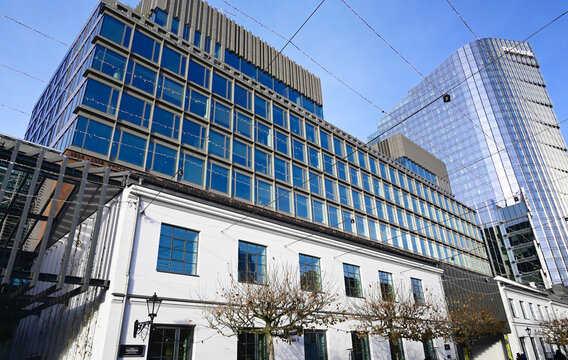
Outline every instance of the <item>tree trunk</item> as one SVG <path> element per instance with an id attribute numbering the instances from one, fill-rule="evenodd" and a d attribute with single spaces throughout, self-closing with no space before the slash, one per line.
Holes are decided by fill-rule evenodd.
<path id="1" fill-rule="evenodd" d="M 471 358 L 471 350 L 470 346 L 465 346 L 463 347 L 465 360 L 470 360 Z"/>
<path id="2" fill-rule="evenodd" d="M 400 360 L 400 352 L 398 339 L 396 340 L 391 340 L 391 343 L 393 351 L 394 358 L 391 360 Z"/>
<path id="3" fill-rule="evenodd" d="M 265 334 L 267 350 L 267 360 L 273 360 L 275 359 L 274 354 L 274 349 L 273 338 L 270 332 L 271 331 L 266 331 Z"/>

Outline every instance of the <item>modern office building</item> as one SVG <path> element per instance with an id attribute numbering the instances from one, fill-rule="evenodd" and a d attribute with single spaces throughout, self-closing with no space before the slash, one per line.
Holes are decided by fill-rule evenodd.
<path id="1" fill-rule="evenodd" d="M 516 226 L 501 228 L 514 234 L 501 233 L 501 246 L 511 265 L 511 279 L 526 282 L 538 281 L 542 284 L 561 283 L 568 284 L 568 230 L 566 226 L 566 196 L 568 192 L 568 155 L 537 59 L 530 44 L 500 39 L 480 39 L 467 44 L 455 52 L 414 88 L 384 117 L 378 121 L 378 131 L 371 136 L 375 142 L 400 132 L 443 161 L 447 166 L 452 189 L 457 199 L 476 209 L 481 224 L 491 227 L 509 222 L 511 213 L 503 209 L 525 201 L 525 223 L 530 223 L 530 234 L 521 233 Z M 532 249 L 529 254 L 524 250 L 520 251 L 509 240 L 518 235 Z M 388 130 L 400 120 L 404 125 Z M 524 256 L 530 254 L 530 263 Z M 443 97 L 447 92 L 449 99 Z"/>
<path id="2" fill-rule="evenodd" d="M 472 210 L 453 200 L 449 191 L 322 120 L 320 80 L 241 27 L 202 1 L 187 1 L 142 1 L 136 11 L 115 2 L 103 2 L 95 10 L 35 107 L 25 139 L 60 149 L 68 149 L 173 180 L 240 201 L 376 241 L 485 274 L 492 273 Z"/>

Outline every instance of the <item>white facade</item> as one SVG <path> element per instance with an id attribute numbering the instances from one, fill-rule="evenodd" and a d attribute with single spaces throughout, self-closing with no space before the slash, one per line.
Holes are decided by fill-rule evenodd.
<path id="1" fill-rule="evenodd" d="M 528 360 L 538 360 L 551 359 L 556 348 L 544 342 L 539 333 L 540 329 L 538 322 L 550 319 L 556 316 L 564 316 L 568 315 L 568 305 L 552 300 L 550 296 L 544 291 L 528 286 L 517 283 L 502 277 L 495 278 L 499 285 L 499 289 L 511 331 L 508 337 L 513 357 L 518 353 L 525 353 Z M 530 329 L 530 336 L 528 335 L 527 328 Z"/>
<path id="2" fill-rule="evenodd" d="M 256 217 L 246 217 L 240 213 L 217 205 L 166 194 L 133 184 L 108 204 L 105 210 L 103 227 L 100 236 L 93 277 L 110 279 L 109 291 L 91 290 L 71 300 L 66 305 L 56 305 L 43 311 L 40 317 L 28 317 L 22 321 L 14 336 L 12 351 L 12 358 L 22 359 L 38 356 L 53 359 L 117 359 L 120 344 L 137 345 L 148 345 L 148 338 L 133 337 L 134 320 L 145 321 L 149 319 L 145 299 L 155 293 L 164 300 L 154 322 L 158 326 L 176 326 L 181 329 L 193 331 L 192 359 L 236 359 L 237 341 L 235 337 L 224 337 L 204 326 L 203 308 L 208 302 L 220 300 L 216 294 L 217 287 L 229 279 L 229 274 L 237 275 L 239 240 L 265 246 L 267 267 L 288 266 L 298 267 L 300 253 L 320 258 L 321 276 L 337 287 L 332 290 L 345 295 L 343 263 L 359 266 L 362 289 L 379 280 L 378 271 L 391 272 L 395 288 L 410 291 L 410 278 L 421 279 L 424 290 L 443 301 L 440 269 L 401 257 L 369 249 L 327 236 L 322 236 Z M 156 270 L 162 223 L 198 232 L 197 266 L 195 275 L 184 275 Z M 352 345 L 349 323 L 342 324 L 325 329 L 328 359 L 347 359 Z M 91 225 L 89 219 L 83 223 L 72 253 L 75 269 L 78 274 L 89 243 Z M 304 358 L 304 336 L 291 345 L 280 342 L 275 344 L 276 359 Z M 372 359 L 390 359 L 388 342 L 377 336 L 369 340 Z M 424 359 L 423 344 L 404 341 L 404 349 L 407 359 Z M 63 241 L 53 246 L 45 264 L 46 270 L 57 270 Z M 435 345 L 439 358 L 455 358 L 454 346 L 445 351 L 444 340 L 436 339 Z"/>

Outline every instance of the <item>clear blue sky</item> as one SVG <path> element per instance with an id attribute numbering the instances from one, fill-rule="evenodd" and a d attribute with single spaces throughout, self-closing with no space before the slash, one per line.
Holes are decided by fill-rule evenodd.
<path id="1" fill-rule="evenodd" d="M 96 0 L 1 0 L 0 5 L 0 113 L 0 132 L 23 138 L 30 117 L 18 111 L 30 113 L 46 84 L 8 69 L 7 65 L 45 81 L 49 80 L 68 49 L 54 40 L 46 38 L 7 19 L 1 15 L 10 16 L 67 44 L 71 44 L 96 4 Z M 420 81 L 421 77 L 347 9 L 341 0 L 327 0 L 294 40 L 297 45 L 330 71 L 382 108 L 388 110 Z M 446 0 L 407 0 L 403 1 L 371 0 L 364 1 L 347 0 L 377 31 L 423 73 L 427 74 L 458 48 L 475 39 L 453 11 Z M 497 37 L 514 40 L 522 40 L 568 9 L 568 2 L 564 0 L 535 1 L 531 0 L 505 0 L 483 1 L 452 0 L 452 2 L 479 37 Z M 363 141 L 376 128 L 376 121 L 381 115 L 377 109 L 353 93 L 291 46 L 283 52 L 322 79 L 325 119 Z M 538 57 L 559 122 L 568 118 L 568 14 L 530 40 Z M 284 36 L 290 37 L 321 0 L 226 0 Z M 212 0 L 210 4 L 226 13 L 249 30 L 279 49 L 286 42 L 239 13 L 221 0 Z M 568 121 L 561 124 L 565 139 L 568 132 Z M 126 4 L 135 5 L 138 0 L 125 0 Z"/>

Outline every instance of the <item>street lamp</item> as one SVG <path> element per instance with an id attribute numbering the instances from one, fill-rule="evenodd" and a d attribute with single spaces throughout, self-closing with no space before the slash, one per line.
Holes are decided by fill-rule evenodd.
<path id="1" fill-rule="evenodd" d="M 531 337 L 532 329 L 528 327 L 525 329 L 525 331 L 529 337 Z"/>
<path id="2" fill-rule="evenodd" d="M 540 358 L 540 357 L 535 344 L 534 339 L 531 335 L 532 333 L 532 329 L 528 327 L 525 330 L 525 331 L 530 339 L 533 351 L 537 360 L 541 359 Z"/>
<path id="3" fill-rule="evenodd" d="M 134 330 L 133 337 L 136 338 L 137 334 L 141 334 L 147 327 L 152 328 L 154 318 L 156 317 L 160 306 L 162 301 L 163 300 L 157 297 L 155 292 L 154 295 L 146 300 L 147 303 L 148 315 L 150 317 L 150 321 L 140 322 L 137 320 L 135 320 L 134 325 Z"/>

